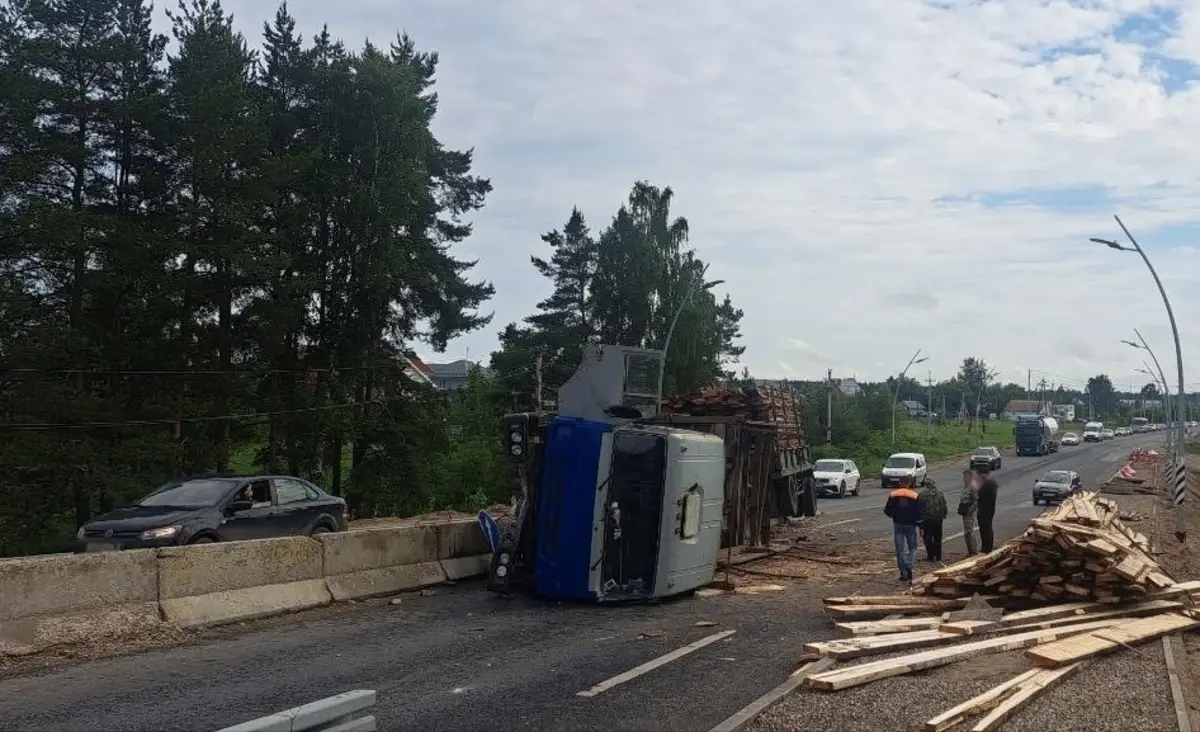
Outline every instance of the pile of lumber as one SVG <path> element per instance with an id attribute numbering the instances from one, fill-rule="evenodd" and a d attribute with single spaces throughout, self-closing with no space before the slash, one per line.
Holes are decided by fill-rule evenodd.
<path id="1" fill-rule="evenodd" d="M 1171 634 L 1200 628 L 1200 581 L 1176 582 L 1152 559 L 1147 539 L 1120 524 L 1118 507 L 1110 501 L 1086 492 L 1033 520 L 1028 530 L 996 551 L 946 567 L 917 582 L 909 594 L 826 598 L 825 609 L 846 637 L 805 645 L 809 666 L 797 672 L 807 687 L 819 691 L 836 691 L 992 654 L 1023 650 L 1032 668 L 926 721 L 927 732 L 942 732 L 966 724 L 975 732 L 994 730 L 1032 699 L 1098 657 Z M 864 658 L 875 655 L 888 655 L 883 661 Z"/>
<path id="2" fill-rule="evenodd" d="M 677 396 L 664 401 L 662 412 L 667 415 L 684 415 L 694 417 L 740 417 L 751 423 L 768 425 L 776 429 L 777 440 L 801 440 L 803 436 L 801 426 L 802 409 L 797 397 L 789 391 L 762 387 L 710 387 L 698 392 Z"/>
<path id="3" fill-rule="evenodd" d="M 980 555 L 935 571 L 919 579 L 913 588 L 913 594 L 955 599 L 978 594 L 1027 599 L 1038 602 L 1086 600 L 1111 604 L 1140 599 L 1155 591 L 1173 586 L 1174 582 L 1151 556 L 1152 550 L 1146 537 L 1121 523 L 1119 509 L 1115 503 L 1094 493 L 1081 493 L 1033 520 L 1025 532 L 990 554 Z"/>

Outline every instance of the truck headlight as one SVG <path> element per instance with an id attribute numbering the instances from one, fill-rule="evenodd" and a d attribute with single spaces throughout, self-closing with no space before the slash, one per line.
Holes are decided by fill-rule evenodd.
<path id="1" fill-rule="evenodd" d="M 166 539 L 175 537 L 180 532 L 180 527 L 176 525 L 157 528 L 144 531 L 140 534 L 140 538 L 144 540 Z"/>

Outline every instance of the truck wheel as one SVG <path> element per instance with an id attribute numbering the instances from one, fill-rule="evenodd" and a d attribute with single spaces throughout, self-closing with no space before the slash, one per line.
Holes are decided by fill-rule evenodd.
<path id="1" fill-rule="evenodd" d="M 817 512 L 817 498 L 812 476 L 807 474 L 801 481 L 800 500 L 800 514 L 804 516 L 811 517 L 815 516 Z"/>
<path id="2" fill-rule="evenodd" d="M 794 476 L 788 476 L 774 481 L 772 494 L 773 515 L 782 518 L 796 517 L 800 515 L 800 499 L 798 495 L 797 483 Z"/>

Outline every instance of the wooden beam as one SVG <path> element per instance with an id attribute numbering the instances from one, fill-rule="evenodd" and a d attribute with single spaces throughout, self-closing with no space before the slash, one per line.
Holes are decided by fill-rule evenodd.
<path id="1" fill-rule="evenodd" d="M 1038 674 L 1022 683 L 1014 693 L 1003 701 L 972 727 L 971 732 L 990 732 L 996 729 L 1039 694 L 1058 683 L 1081 667 L 1084 662 L 1078 662 L 1062 668 L 1050 670 L 1043 669 Z"/>
<path id="2" fill-rule="evenodd" d="M 940 632 L 934 629 L 867 637 L 860 637 L 805 644 L 805 651 L 831 657 L 839 661 L 847 660 L 864 656 L 882 654 L 900 650 L 920 648 L 962 641 L 962 636 Z"/>
<path id="3" fill-rule="evenodd" d="M 897 658 L 859 664 L 806 677 L 806 685 L 812 688 L 825 691 L 833 691 L 865 684 L 878 680 L 945 665 L 980 655 L 998 653 L 1030 647 L 1078 634 L 1109 627 L 1119 624 L 1120 620 L 1100 620 L 1056 629 L 1033 631 L 961 644 L 947 648 L 930 650 Z"/>
<path id="4" fill-rule="evenodd" d="M 1027 671 L 944 712 L 929 720 L 925 724 L 925 732 L 942 732 L 963 722 L 966 718 L 991 708 L 1018 686 L 1040 673 L 1041 669 L 1035 668 Z"/>
<path id="5" fill-rule="evenodd" d="M 905 618 L 901 617 L 897 619 L 887 619 L 872 621 L 852 621 L 835 623 L 836 627 L 855 636 L 873 636 L 887 634 L 935 629 L 944 623 L 940 617 L 925 617 Z"/>
<path id="6" fill-rule="evenodd" d="M 1026 655 L 1038 665 L 1047 668 L 1056 668 L 1175 632 L 1200 626 L 1200 622 L 1181 613 L 1171 612 L 1119 623 L 1111 627 L 1098 629 L 1081 635 L 1052 642 L 1027 650 Z"/>
<path id="7" fill-rule="evenodd" d="M 1084 613 L 1078 611 L 1074 614 L 1035 622 L 1012 621 L 1009 616 L 994 622 L 962 621 L 942 624 L 938 629 L 942 632 L 963 635 L 983 635 L 998 632 L 1017 632 L 1047 628 L 1107 618 L 1134 618 L 1146 615 L 1156 615 L 1166 611 L 1180 609 L 1184 606 L 1178 602 L 1167 600 L 1154 600 L 1148 602 L 1122 606 L 1096 604 L 1096 608 L 1106 608 L 1101 611 Z"/>

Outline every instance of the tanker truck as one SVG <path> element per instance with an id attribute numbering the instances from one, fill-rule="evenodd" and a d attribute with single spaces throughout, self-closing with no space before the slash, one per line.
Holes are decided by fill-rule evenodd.
<path id="1" fill-rule="evenodd" d="M 1014 435 L 1015 451 L 1018 456 L 1032 455 L 1041 456 L 1058 451 L 1060 446 L 1059 427 L 1057 420 L 1051 417 L 1039 415 L 1021 415 L 1017 420 L 1014 426 Z"/>

